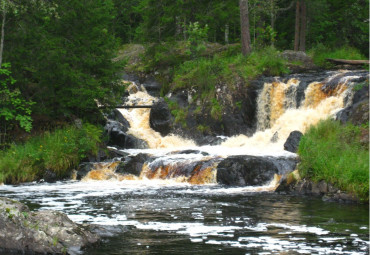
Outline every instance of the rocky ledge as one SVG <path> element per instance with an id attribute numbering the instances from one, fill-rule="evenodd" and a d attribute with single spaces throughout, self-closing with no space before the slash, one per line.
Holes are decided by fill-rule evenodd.
<path id="1" fill-rule="evenodd" d="M 17 201 L 6 198 L 0 198 L 0 253 L 9 254 L 9 253 L 24 254 L 79 254 L 81 249 L 87 246 L 99 242 L 99 237 L 91 232 L 87 227 L 73 222 L 64 214 L 60 212 L 48 210 L 35 212 L 31 211 L 27 206 Z"/>
<path id="2" fill-rule="evenodd" d="M 293 172 L 283 175 L 279 182 L 279 183 L 274 192 L 291 194 L 296 195 L 300 195 L 315 196 L 320 197 L 325 201 L 330 201 L 350 203 L 360 203 L 362 202 L 358 197 L 353 194 L 346 193 L 333 185 L 322 180 L 318 182 L 313 181 L 308 179 L 302 179 L 299 174 L 297 169 Z"/>

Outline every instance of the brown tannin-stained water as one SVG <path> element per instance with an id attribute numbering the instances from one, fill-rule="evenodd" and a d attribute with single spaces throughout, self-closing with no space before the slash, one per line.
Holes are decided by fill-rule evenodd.
<path id="1" fill-rule="evenodd" d="M 150 160 L 144 163 L 139 176 L 115 173 L 119 161 L 98 163 L 81 181 L 72 180 L 54 183 L 32 183 L 15 186 L 7 185 L 0 186 L 0 195 L 19 200 L 36 210 L 52 209 L 64 212 L 73 220 L 80 223 L 96 224 L 103 240 L 100 246 L 81 251 L 81 254 L 285 254 L 369 254 L 369 210 L 368 205 L 327 202 L 311 197 L 297 197 L 273 193 L 281 173 L 272 175 L 270 180 L 254 186 L 233 187 L 217 184 L 217 165 L 227 157 L 238 155 L 251 155 L 278 160 L 284 174 L 284 161 L 295 161 L 298 155 L 283 150 L 283 145 L 291 131 L 298 130 L 304 133 L 310 125 L 332 116 L 348 104 L 353 96 L 350 91 L 358 77 L 369 74 L 342 71 L 329 73 L 324 80 L 313 82 L 302 88 L 300 79 L 296 77 L 285 81 L 277 80 L 270 83 L 265 83 L 258 96 L 257 131 L 251 138 L 244 135 L 227 138 L 221 145 L 197 147 L 194 142 L 172 134 L 164 137 L 150 128 L 149 121 L 150 109 L 120 109 L 121 113 L 131 125 L 128 133 L 146 141 L 150 149 L 132 149 L 120 150 L 123 155 L 135 156 L 141 153 L 149 156 Z M 157 99 L 138 88 L 129 96 L 127 104 L 150 105 Z"/>

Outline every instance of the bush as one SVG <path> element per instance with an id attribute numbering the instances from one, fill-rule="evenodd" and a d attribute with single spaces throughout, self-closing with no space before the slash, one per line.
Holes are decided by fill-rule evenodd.
<path id="1" fill-rule="evenodd" d="M 4 151 L 0 154 L 0 182 L 10 183 L 14 184 L 23 182 L 32 181 L 42 177 L 46 170 L 53 171 L 60 178 L 67 176 L 72 168 L 77 166 L 81 160 L 85 158 L 89 155 L 96 155 L 98 151 L 98 147 L 101 140 L 102 130 L 96 126 L 86 123 L 79 129 L 75 127 L 68 127 L 54 131 L 53 133 L 47 132 L 40 136 L 32 138 L 23 145 L 12 145 L 8 150 Z"/>
<path id="2" fill-rule="evenodd" d="M 316 126 L 311 127 L 302 138 L 299 147 L 298 153 L 302 159 L 299 165 L 299 169 L 302 176 L 306 176 L 315 181 L 325 180 L 337 186 L 341 189 L 355 194 L 362 200 L 368 201 L 369 197 L 369 151 L 368 144 L 364 145 L 360 143 L 361 130 L 365 127 L 359 127 L 351 124 L 345 125 L 341 125 L 338 121 L 326 120 L 321 122 Z"/>

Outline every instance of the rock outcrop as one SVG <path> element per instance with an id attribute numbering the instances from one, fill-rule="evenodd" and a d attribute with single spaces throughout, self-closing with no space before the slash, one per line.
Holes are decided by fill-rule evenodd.
<path id="1" fill-rule="evenodd" d="M 333 201 L 351 203 L 355 202 L 356 203 L 360 202 L 359 198 L 352 194 L 347 193 L 337 188 L 333 185 L 322 180 L 318 182 L 306 179 L 302 179 L 299 174 L 298 170 L 294 171 L 286 174 L 284 174 L 281 178 L 278 185 L 275 190 L 275 192 L 282 193 L 297 195 L 301 195 L 321 197 L 325 201 Z"/>
<path id="2" fill-rule="evenodd" d="M 105 127 L 105 131 L 107 132 L 109 138 L 108 143 L 108 145 L 124 149 L 128 149 L 133 148 L 143 149 L 148 148 L 148 144 L 144 141 L 126 133 L 128 129 L 128 128 L 118 121 L 112 120 L 108 120 Z"/>
<path id="3" fill-rule="evenodd" d="M 80 225 L 73 222 L 63 213 L 55 211 L 40 211 L 36 212 L 30 211 L 27 206 L 19 202 L 5 198 L 0 198 L 0 224 L 1 228 L 0 235 L 0 253 L 4 251 L 4 254 L 12 253 L 31 254 L 80 254 L 80 250 L 84 247 L 99 242 L 99 237 L 88 230 L 87 226 Z"/>
<path id="4" fill-rule="evenodd" d="M 121 159 L 123 159 L 117 167 L 116 171 L 115 172 L 123 175 L 130 174 L 136 176 L 140 176 L 141 171 L 144 164 L 151 161 L 150 156 L 147 154 L 140 153 L 135 156 L 128 156 Z"/>
<path id="5" fill-rule="evenodd" d="M 171 131 L 173 120 L 171 113 L 168 106 L 166 102 L 161 98 L 161 99 L 154 103 L 150 112 L 150 127 L 154 130 L 158 132 L 163 136 L 164 136 L 168 135 Z"/>

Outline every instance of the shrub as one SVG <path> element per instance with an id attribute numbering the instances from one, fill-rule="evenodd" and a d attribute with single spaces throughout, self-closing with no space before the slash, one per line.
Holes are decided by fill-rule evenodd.
<path id="1" fill-rule="evenodd" d="M 321 122 L 316 126 L 312 126 L 302 138 L 299 147 L 298 153 L 302 159 L 299 165 L 299 169 L 302 176 L 306 176 L 316 181 L 324 180 L 336 185 L 341 189 L 355 194 L 363 200 L 368 201 L 369 197 L 369 153 L 368 144 L 364 145 L 360 143 L 361 130 L 363 127 L 355 126 L 351 124 L 345 125 L 341 125 L 338 121 L 326 120 Z"/>
<path id="2" fill-rule="evenodd" d="M 45 132 L 42 136 L 34 137 L 22 145 L 13 145 L 7 150 L 0 153 L 0 182 L 11 183 L 17 183 L 35 180 L 42 177 L 46 170 L 53 171 L 59 177 L 63 177 L 67 176 L 72 168 L 77 166 L 81 160 L 85 158 L 89 155 L 96 155 L 98 151 L 98 147 L 101 140 L 102 130 L 96 126 L 86 123 L 82 128 L 68 127 L 51 132 Z"/>

